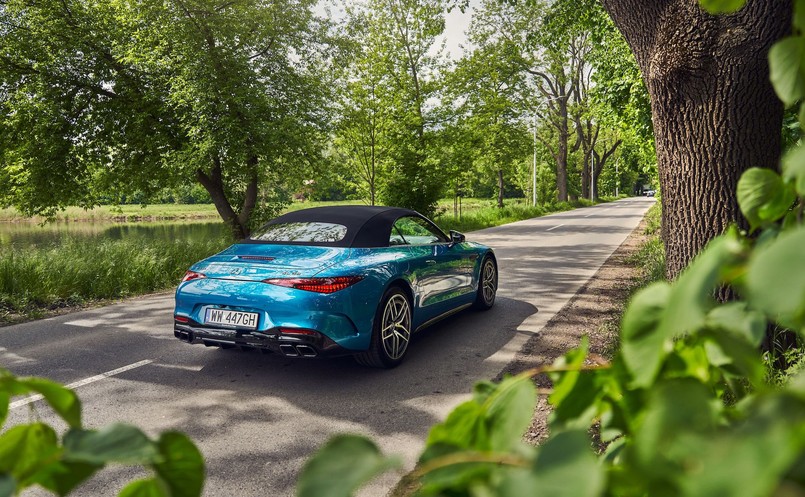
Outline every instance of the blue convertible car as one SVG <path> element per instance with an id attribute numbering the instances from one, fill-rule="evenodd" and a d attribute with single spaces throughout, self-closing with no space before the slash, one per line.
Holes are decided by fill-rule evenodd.
<path id="1" fill-rule="evenodd" d="M 433 223 L 415 211 L 399 208 L 362 206 L 317 207 L 288 213 L 267 223 L 248 238 L 190 267 L 177 290 L 174 318 L 174 335 L 183 341 L 211 346 L 258 348 L 296 357 L 353 355 L 359 363 L 374 367 L 394 367 L 404 359 L 412 333 L 467 307 L 490 309 L 495 302 L 498 274 L 494 252 L 486 246 L 466 241 L 463 234 L 452 231 L 448 237 Z"/>

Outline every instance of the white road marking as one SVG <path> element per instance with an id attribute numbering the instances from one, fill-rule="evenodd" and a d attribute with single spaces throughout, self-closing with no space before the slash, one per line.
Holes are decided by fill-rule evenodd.
<path id="1" fill-rule="evenodd" d="M 551 231 L 565 225 L 566 224 L 560 224 L 558 225 L 553 227 L 546 230 L 547 231 Z"/>
<path id="2" fill-rule="evenodd" d="M 117 369 L 94 376 L 66 385 L 66 388 L 75 389 L 97 381 L 105 379 L 136 368 L 152 363 L 152 360 L 144 360 Z M 10 403 L 9 409 L 13 409 L 24 406 L 43 399 L 45 397 L 40 394 L 36 394 L 14 402 Z"/>

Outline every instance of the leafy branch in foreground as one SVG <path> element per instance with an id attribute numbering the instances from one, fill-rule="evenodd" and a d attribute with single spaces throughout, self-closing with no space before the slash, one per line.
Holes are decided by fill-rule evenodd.
<path id="1" fill-rule="evenodd" d="M 711 242 L 675 283 L 657 282 L 635 294 L 622 321 L 621 349 L 611 364 L 599 364 L 588 354 L 586 341 L 557 361 L 553 366 L 504 379 L 500 384 L 478 383 L 472 399 L 458 406 L 443 423 L 433 426 L 413 477 L 419 481 L 418 496 L 513 496 L 517 495 L 586 496 L 611 495 L 706 495 L 761 496 L 788 489 L 805 492 L 805 375 L 796 376 L 785 388 L 769 388 L 759 350 L 769 320 L 805 335 L 805 261 L 800 254 L 805 242 L 805 228 L 799 218 L 805 188 L 799 188 L 804 171 L 790 174 L 790 166 L 782 177 L 773 172 L 749 170 L 739 184 L 739 202 L 754 226 L 765 228 L 761 236 L 751 239 L 734 229 Z M 537 394 L 530 376 L 548 372 L 555 385 L 548 398 L 554 409 L 550 419 L 551 437 L 540 448 L 527 445 L 520 439 L 530 422 Z M 337 492 L 331 484 L 326 493 L 314 491 L 325 476 L 317 469 L 327 460 L 344 460 L 347 456 L 339 446 L 330 444 L 312 459 L 300 478 L 299 496 L 348 496 L 375 474 L 365 473 Z M 713 296 L 724 285 L 730 285 L 743 299 L 720 304 Z M 379 457 L 378 447 L 363 438 L 363 450 Z M 596 451 L 589 432 L 595 429 L 603 445 Z M 796 208 L 779 209 L 780 197 L 787 199 Z M 374 467 L 385 470 L 388 466 L 375 460 Z"/>
<path id="2" fill-rule="evenodd" d="M 43 378 L 19 378 L 4 370 L 0 370 L 0 424 L 5 424 L 12 396 L 40 394 L 55 412 L 69 427 L 61 439 L 53 427 L 41 422 L 17 425 L 6 429 L 0 436 L 0 497 L 17 495 L 29 487 L 38 485 L 58 495 L 68 494 L 108 464 L 140 465 L 154 471 L 151 477 L 130 482 L 120 493 L 120 497 L 192 497 L 201 495 L 204 477 L 204 462 L 201 454 L 187 436 L 176 432 L 165 432 L 156 440 L 149 439 L 141 430 L 129 425 L 113 424 L 97 430 L 84 429 L 81 418 L 81 404 L 75 392 L 59 384 Z"/>
<path id="3" fill-rule="evenodd" d="M 443 423 L 433 426 L 413 477 L 419 484 L 416 496 L 634 496 L 657 495 L 692 496 L 727 495 L 733 496 L 802 495 L 805 491 L 805 372 L 794 376 L 778 389 L 767 384 L 759 350 L 769 324 L 790 329 L 805 339 L 805 223 L 805 146 L 801 144 L 785 156 L 781 174 L 767 169 L 750 169 L 740 178 L 736 198 L 752 230 L 742 234 L 735 228 L 710 242 L 674 283 L 656 282 L 639 291 L 632 299 L 621 322 L 621 348 L 610 365 L 590 367 L 586 341 L 546 369 L 555 385 L 548 398 L 554 409 L 549 420 L 552 435 L 538 448 L 523 443 L 522 436 L 530 421 L 538 395 L 529 374 L 507 378 L 497 385 L 486 382 L 476 385 L 472 399 L 458 406 Z M 796 0 L 794 36 L 778 43 L 770 53 L 772 80 L 782 100 L 791 103 L 805 99 L 805 57 L 800 49 L 805 23 L 805 0 Z M 339 447 L 329 444 L 310 461 L 300 476 L 299 497 L 347 497 L 374 475 L 366 474 L 333 492 L 317 493 L 313 484 L 326 476 L 318 470 L 323 461 L 345 457 Z M 704 2 L 709 10 L 736 11 L 744 2 L 711 0 Z M 737 298 L 720 303 L 714 296 L 727 286 Z M 364 448 L 378 458 L 378 448 L 366 439 Z M 594 443 L 590 433 L 597 433 L 600 444 Z"/>

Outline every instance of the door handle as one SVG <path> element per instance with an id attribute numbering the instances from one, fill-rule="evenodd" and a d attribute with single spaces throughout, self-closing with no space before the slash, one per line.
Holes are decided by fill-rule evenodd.
<path id="1" fill-rule="evenodd" d="M 426 264 L 431 265 L 436 264 L 436 261 L 434 260 L 425 260 Z"/>

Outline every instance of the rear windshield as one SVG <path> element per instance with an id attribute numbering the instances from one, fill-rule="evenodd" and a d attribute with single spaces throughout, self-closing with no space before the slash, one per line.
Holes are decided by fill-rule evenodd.
<path id="1" fill-rule="evenodd" d="M 254 231 L 251 235 L 249 239 L 255 241 L 274 242 L 319 243 L 331 243 L 338 242 L 344 239 L 347 231 L 346 226 L 334 223 L 314 222 L 296 222 L 292 223 L 279 223 L 266 225 Z"/>

